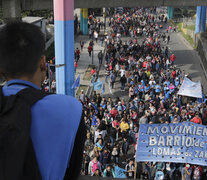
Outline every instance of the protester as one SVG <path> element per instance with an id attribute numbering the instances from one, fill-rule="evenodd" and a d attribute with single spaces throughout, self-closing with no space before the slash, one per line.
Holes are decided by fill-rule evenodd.
<path id="1" fill-rule="evenodd" d="M 106 46 L 104 64 L 106 80 L 112 88 L 117 87 L 121 87 L 121 92 L 109 98 L 104 95 L 99 95 L 94 91 L 90 101 L 82 103 L 86 112 L 84 115 L 88 126 L 88 130 L 91 134 L 90 147 L 90 151 L 88 150 L 89 144 L 85 145 L 86 153 L 94 152 L 93 148 L 96 147 L 99 154 L 97 158 L 100 162 L 102 176 L 107 177 L 114 177 L 112 171 L 116 174 L 116 167 L 118 166 L 127 170 L 126 174 L 121 174 L 126 177 L 133 178 L 141 175 L 147 179 L 173 179 L 173 180 L 192 177 L 194 170 L 191 166 L 170 162 L 154 162 L 150 161 L 138 163 L 141 168 L 136 171 L 134 160 L 130 160 L 131 155 L 135 157 L 139 129 L 141 124 L 164 124 L 186 122 L 201 124 L 206 123 L 207 112 L 204 99 L 200 102 L 195 98 L 185 96 L 177 95 L 184 78 L 191 78 L 189 74 L 177 68 L 175 64 L 180 59 L 176 59 L 175 54 L 169 55 L 169 49 L 163 41 L 167 43 L 172 40 L 170 37 L 176 27 L 167 27 L 168 31 L 164 33 L 166 25 L 162 23 L 167 21 L 165 15 L 153 13 L 147 8 L 125 8 L 122 14 L 115 14 L 109 18 L 109 22 L 111 30 L 106 33 L 106 37 L 104 41 Z M 93 15 L 90 23 L 98 29 L 98 23 Z M 200 176 L 203 177 L 205 166 L 200 166 L 201 172 Z M 123 100 L 120 98 L 123 93 L 127 97 Z M 92 161 L 94 156 L 90 156 Z"/>
<path id="2" fill-rule="evenodd" d="M 126 165 L 125 169 L 127 172 L 127 178 L 134 179 L 134 176 L 135 168 L 133 163 L 135 162 L 131 159 L 127 165 Z"/>
<path id="3" fill-rule="evenodd" d="M 98 53 L 99 64 L 102 64 L 103 55 L 102 50 Z"/>
<path id="4" fill-rule="evenodd" d="M 182 180 L 191 180 L 191 177 L 192 169 L 190 165 L 191 164 L 186 164 L 185 167 L 182 168 Z"/>

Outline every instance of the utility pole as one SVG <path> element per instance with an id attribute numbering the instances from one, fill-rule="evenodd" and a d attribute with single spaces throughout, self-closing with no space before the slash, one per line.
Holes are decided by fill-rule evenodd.
<path id="1" fill-rule="evenodd" d="M 93 43 L 92 46 L 92 64 L 93 66 L 94 58 L 94 41 L 93 41 L 94 39 L 94 32 L 93 30 L 92 37 L 92 43 Z"/>
<path id="2" fill-rule="evenodd" d="M 57 67 L 56 65 L 56 80 L 57 94 L 63 94 L 73 96 L 75 96 L 75 90 L 71 88 L 74 82 L 75 77 L 74 58 L 74 0 L 53 0 L 54 9 L 54 13 L 55 35 L 55 57 L 56 61 L 54 62 L 58 65 L 63 63 L 65 65 L 58 68 Z"/>

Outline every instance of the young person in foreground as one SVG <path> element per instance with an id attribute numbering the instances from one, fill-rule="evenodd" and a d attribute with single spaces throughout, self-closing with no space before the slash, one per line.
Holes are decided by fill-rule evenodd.
<path id="1" fill-rule="evenodd" d="M 63 95 L 50 94 L 36 102 L 31 108 L 31 126 L 30 135 L 34 150 L 40 175 L 42 180 L 61 180 L 66 179 L 77 180 L 81 166 L 83 149 L 86 131 L 82 116 L 82 104 L 72 97 Z M 13 22 L 4 26 L 0 30 L 0 73 L 4 75 L 7 81 L 7 85 L 2 88 L 3 96 L 9 97 L 16 94 L 24 88 L 31 88 L 40 90 L 41 84 L 45 77 L 46 73 L 46 66 L 45 57 L 43 54 L 45 47 L 44 35 L 37 26 L 20 22 Z"/>

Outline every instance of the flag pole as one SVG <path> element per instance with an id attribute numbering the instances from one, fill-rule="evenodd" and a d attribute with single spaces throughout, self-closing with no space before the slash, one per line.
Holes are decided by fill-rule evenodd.
<path id="1" fill-rule="evenodd" d="M 134 179 L 136 179 L 137 167 L 137 163 L 135 158 L 135 166 L 134 175 Z"/>

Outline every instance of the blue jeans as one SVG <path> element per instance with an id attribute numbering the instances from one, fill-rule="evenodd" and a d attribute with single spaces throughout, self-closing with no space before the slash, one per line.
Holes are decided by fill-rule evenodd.
<path id="1" fill-rule="evenodd" d="M 121 83 L 121 90 L 124 90 L 125 88 L 125 83 Z"/>
<path id="2" fill-rule="evenodd" d="M 146 171 L 148 175 L 148 179 L 150 180 L 151 179 L 151 175 L 152 169 L 149 167 L 145 167 L 144 170 L 145 168 L 145 173 Z"/>
<path id="3" fill-rule="evenodd" d="M 115 156 L 112 156 L 114 163 L 117 164 L 119 163 L 119 157 Z"/>
<path id="4" fill-rule="evenodd" d="M 110 136 L 111 143 L 112 145 L 111 144 L 112 148 L 114 147 L 114 143 L 115 139 L 114 138 Z"/>

